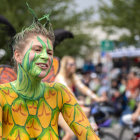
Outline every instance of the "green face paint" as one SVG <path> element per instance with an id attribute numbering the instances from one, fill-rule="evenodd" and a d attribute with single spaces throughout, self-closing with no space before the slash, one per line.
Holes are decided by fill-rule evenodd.
<path id="1" fill-rule="evenodd" d="M 38 78 L 36 77 L 44 78 L 49 72 L 51 68 L 53 61 L 53 56 L 48 54 L 48 49 L 51 50 L 52 50 L 52 48 L 49 42 L 49 40 L 47 40 L 47 45 L 45 43 L 39 36 L 37 36 L 37 40 L 40 42 L 41 46 L 40 46 L 41 48 L 39 49 L 41 49 L 39 53 L 32 51 L 33 45 L 32 47 L 33 42 L 31 45 L 31 46 L 27 52 L 26 53 L 22 62 L 22 66 L 27 73 L 33 77 L 34 77 Z M 48 47 L 46 46 L 48 45 Z"/>
<path id="2" fill-rule="evenodd" d="M 48 73 L 49 73 L 52 66 L 53 61 L 53 57 L 50 57 L 48 53 L 48 49 L 50 51 L 51 50 L 52 52 L 52 48 L 50 44 L 48 38 L 47 40 L 48 44 L 47 42 L 48 48 L 45 43 L 41 38 L 37 36 L 38 41 L 40 42 L 43 48 L 42 47 L 42 51 L 41 54 L 40 54 L 43 59 L 45 58 L 48 59 L 49 63 L 49 65 L 48 72 L 47 70 L 45 75 L 46 77 Z M 44 75 L 44 73 L 42 70 L 39 76 Z"/>
<path id="3" fill-rule="evenodd" d="M 47 39 L 47 44 L 49 49 L 52 50 L 52 48 L 50 44 L 49 39 Z"/>
<path id="4" fill-rule="evenodd" d="M 48 48 L 47 47 L 45 43 L 45 41 L 44 43 L 42 39 L 41 41 L 41 38 L 37 36 L 37 39 L 41 44 L 43 48 L 44 49 Z"/>
<path id="5" fill-rule="evenodd" d="M 19 64 L 18 67 L 18 75 L 16 85 L 14 83 L 14 86 L 18 92 L 22 93 L 23 95 L 23 96 L 31 98 L 36 98 L 41 95 L 43 94 L 43 86 L 41 83 L 41 88 L 39 83 L 41 80 L 41 79 L 45 77 L 49 72 L 51 68 L 53 61 L 53 54 L 48 53 L 49 48 L 48 50 L 47 44 L 45 44 L 42 38 L 38 37 L 37 37 L 35 41 L 33 40 L 29 48 L 26 52 L 22 61 L 22 64 Z M 38 40 L 39 42 L 39 43 L 37 42 Z M 27 94 L 30 93 L 29 95 Z M 47 43 L 47 40 L 46 41 Z"/>

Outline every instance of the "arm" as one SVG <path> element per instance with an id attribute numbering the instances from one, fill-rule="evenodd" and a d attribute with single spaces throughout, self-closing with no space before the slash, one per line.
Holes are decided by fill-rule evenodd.
<path id="1" fill-rule="evenodd" d="M 74 83 L 81 93 L 87 95 L 88 96 L 95 101 L 99 102 L 104 101 L 105 101 L 105 99 L 101 97 L 100 98 L 94 93 L 86 86 L 82 83 L 76 75 L 74 75 Z"/>
<path id="2" fill-rule="evenodd" d="M 132 115 L 132 121 L 135 122 L 137 121 L 139 116 L 140 116 L 140 104 L 139 102 L 137 109 L 136 110 Z"/>
<path id="3" fill-rule="evenodd" d="M 99 139 L 96 135 L 92 128 L 91 127 L 89 122 L 82 110 L 80 106 L 78 105 L 76 100 L 73 95 L 65 86 L 61 85 L 60 84 L 62 96 L 63 100 L 62 98 L 62 107 L 61 111 L 64 118 L 67 123 L 78 138 L 80 140 L 99 140 Z"/>

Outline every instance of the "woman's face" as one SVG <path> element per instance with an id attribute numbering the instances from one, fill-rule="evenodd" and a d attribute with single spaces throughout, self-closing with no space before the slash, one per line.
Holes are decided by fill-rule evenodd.
<path id="1" fill-rule="evenodd" d="M 66 71 L 70 74 L 71 74 L 75 73 L 76 67 L 76 65 L 74 59 L 69 59 L 66 65 Z"/>
<path id="2" fill-rule="evenodd" d="M 26 72 L 30 75 L 34 77 L 44 78 L 49 72 L 51 68 L 53 61 L 53 46 L 51 40 L 42 35 L 36 35 L 34 36 L 29 38 L 27 42 L 28 42 L 25 47 L 25 48 L 21 54 L 22 61 L 21 65 Z"/>

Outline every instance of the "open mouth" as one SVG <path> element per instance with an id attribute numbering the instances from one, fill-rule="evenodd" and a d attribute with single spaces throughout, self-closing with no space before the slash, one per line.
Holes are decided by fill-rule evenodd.
<path id="1" fill-rule="evenodd" d="M 48 68 L 48 64 L 44 63 L 36 63 L 36 65 L 42 69 L 44 69 L 44 70 Z"/>

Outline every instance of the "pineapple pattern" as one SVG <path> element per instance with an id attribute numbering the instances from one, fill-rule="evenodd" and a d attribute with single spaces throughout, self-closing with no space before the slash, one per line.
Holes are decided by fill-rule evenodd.
<path id="1" fill-rule="evenodd" d="M 17 93 L 16 92 L 10 83 L 0 85 L 0 105 L 1 103 L 0 110 L 0 139 L 13 140 L 34 140 L 32 139 L 41 140 L 57 140 L 59 139 L 58 128 L 58 116 L 61 111 L 64 118 L 73 131 L 80 140 L 99 140 L 99 139 L 94 132 L 91 127 L 85 115 L 78 104 L 77 104 L 76 100 L 73 96 L 73 95 L 64 85 L 57 83 L 44 83 L 45 89 L 43 95 L 39 97 L 40 98 L 34 100 L 21 97 L 21 95 Z"/>

